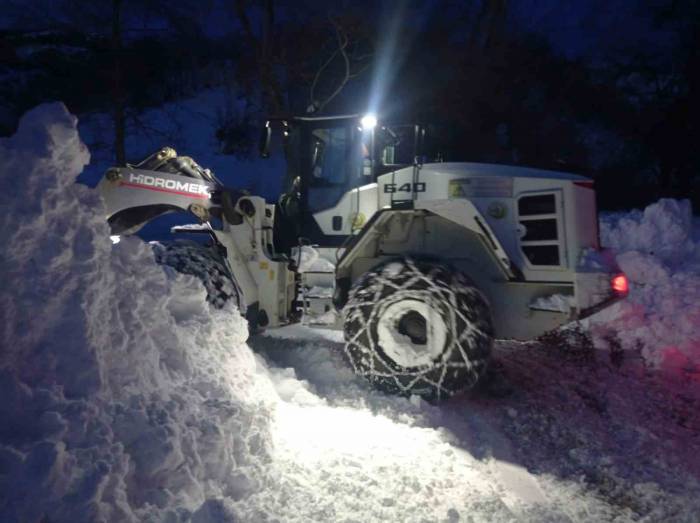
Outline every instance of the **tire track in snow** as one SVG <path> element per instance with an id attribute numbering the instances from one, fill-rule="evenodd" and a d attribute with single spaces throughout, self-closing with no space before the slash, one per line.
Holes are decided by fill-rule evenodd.
<path id="1" fill-rule="evenodd" d="M 505 504 L 516 514 L 522 515 L 522 505 L 548 505 L 549 501 L 536 478 L 525 468 L 517 463 L 509 442 L 498 429 L 480 416 L 473 416 L 482 438 L 487 438 L 490 443 L 494 455 L 488 461 L 489 466 L 493 469 L 498 482 L 503 486 L 501 497 Z"/>

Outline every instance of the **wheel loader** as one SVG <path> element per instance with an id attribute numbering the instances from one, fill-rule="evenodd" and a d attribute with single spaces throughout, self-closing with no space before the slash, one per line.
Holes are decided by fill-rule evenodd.
<path id="1" fill-rule="evenodd" d="M 227 286 L 227 297 L 234 298 L 253 331 L 276 328 L 300 321 L 344 330 L 344 355 L 355 372 L 386 392 L 440 399 L 471 388 L 485 375 L 494 338 L 530 339 L 605 307 L 626 296 L 628 284 L 609 252 L 600 248 L 593 180 L 574 174 L 503 165 L 429 161 L 425 125 L 395 126 L 380 124 L 373 115 L 279 117 L 266 121 L 261 147 L 262 157 L 269 156 L 271 143 L 282 143 L 287 163 L 286 190 L 276 202 L 222 184 L 212 172 L 167 146 L 137 164 L 109 169 L 99 184 L 114 236 L 132 234 L 155 217 L 174 211 L 189 213 L 198 222 L 183 231 L 208 235 L 217 270 L 190 270 L 203 276 L 210 294 Z"/>

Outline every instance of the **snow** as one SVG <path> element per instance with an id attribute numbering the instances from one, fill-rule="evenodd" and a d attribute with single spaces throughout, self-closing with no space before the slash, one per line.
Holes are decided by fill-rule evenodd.
<path id="1" fill-rule="evenodd" d="M 365 382 L 349 373 L 339 356 L 342 346 L 337 333 L 294 326 L 250 340 L 254 348 L 274 367 L 294 368 L 294 374 L 284 370 L 286 398 L 294 397 L 294 383 L 307 391 L 289 404 L 283 403 L 273 431 L 277 453 L 273 466 L 280 480 L 273 493 L 259 493 L 259 502 L 276 513 L 287 510 L 285 520 L 316 521 L 658 521 L 695 521 L 700 505 L 700 464 L 694 457 L 700 449 L 700 418 L 696 403 L 687 403 L 682 423 L 671 411 L 681 406 L 653 380 L 616 370 L 597 360 L 582 364 L 565 349 L 500 342 L 496 348 L 499 377 L 509 381 L 510 395 L 474 393 L 435 407 L 418 398 L 386 397 L 371 391 Z"/>
<path id="2" fill-rule="evenodd" d="M 601 239 L 604 245 L 612 248 L 619 253 L 635 250 L 657 258 L 673 267 L 685 261 L 688 256 L 692 257 L 696 263 L 700 255 L 697 250 L 698 246 L 692 239 L 692 208 L 689 200 L 663 199 L 642 211 L 635 210 L 629 213 L 604 215 L 601 221 Z"/>
<path id="3" fill-rule="evenodd" d="M 588 248 L 582 249 L 582 251 L 577 261 L 576 272 L 598 272 L 602 270 L 605 271 L 610 272 L 616 269 L 617 267 L 614 254 L 609 248 L 604 248 L 599 250 Z"/>
<path id="4" fill-rule="evenodd" d="M 547 296 L 538 298 L 528 305 L 530 308 L 534 309 L 558 312 L 569 313 L 571 309 L 575 304 L 575 300 L 573 296 L 557 294 Z"/>
<path id="5" fill-rule="evenodd" d="M 649 367 L 700 381 L 700 220 L 692 217 L 690 201 L 663 199 L 641 211 L 603 215 L 601 219 L 601 242 L 615 251 L 617 262 L 630 281 L 630 292 L 628 298 L 590 318 L 591 330 L 599 347 L 606 348 L 617 345 L 629 353 L 637 353 Z"/>
<path id="6" fill-rule="evenodd" d="M 198 223 L 193 224 L 185 224 L 172 227 L 171 230 L 172 233 L 183 232 L 189 232 L 187 231 L 196 232 L 207 232 L 211 230 L 209 225 Z"/>
<path id="7" fill-rule="evenodd" d="M 333 294 L 333 287 L 312 286 L 309 290 L 307 290 L 305 294 L 307 298 L 332 298 Z"/>
<path id="8" fill-rule="evenodd" d="M 76 133 L 76 123 L 61 104 L 40 106 L 24 116 L 16 136 L 0 141 L 0 239 L 3 243 L 0 260 L 4 283 L 0 291 L 0 522 L 148 521 L 208 523 L 275 521 L 696 521 L 700 508 L 700 407 L 685 389 L 671 390 L 657 374 L 607 363 L 573 345 L 498 343 L 491 377 L 482 389 L 437 406 L 419 399 L 384 396 L 352 373 L 342 359 L 342 334 L 295 325 L 248 341 L 246 324 L 235 310 L 210 308 L 200 281 L 165 270 L 154 262 L 152 248 L 133 237 L 111 244 L 102 205 L 96 192 L 73 182 L 90 156 Z M 637 250 L 641 278 L 656 281 L 650 266 L 669 275 L 663 283 L 649 283 L 660 296 L 649 296 L 632 277 L 631 311 L 652 324 L 662 318 L 677 321 L 698 302 L 664 302 L 680 284 L 686 293 L 697 274 L 697 236 L 687 238 L 696 249 L 683 255 L 669 248 L 655 266 L 648 251 Z M 603 238 L 614 238 L 622 215 L 604 218 Z M 612 330 L 619 318 L 612 314 L 595 324 Z M 676 215 L 674 204 L 663 203 L 656 213 Z M 668 341 L 661 337 L 643 337 L 644 341 Z"/>
<path id="9" fill-rule="evenodd" d="M 311 246 L 304 245 L 304 246 L 292 248 L 291 258 L 297 260 L 298 270 L 300 273 L 313 272 L 335 272 L 335 265 L 328 260 L 320 256 L 320 252 Z"/>
<path id="10" fill-rule="evenodd" d="M 76 131 L 76 121 L 60 103 L 37 107 L 23 117 L 17 135 L 0 143 L 2 178 L 0 235 L 3 245 L 1 264 L 5 284 L 0 291 L 0 324 L 3 328 L 0 361 L 1 418 L 0 441 L 0 521 L 144 521 L 183 520 L 208 500 L 220 498 L 239 499 L 258 489 L 271 452 L 270 418 L 277 396 L 270 382 L 259 373 L 256 359 L 246 345 L 247 325 L 236 311 L 216 311 L 205 305 L 203 286 L 192 277 L 170 276 L 155 264 L 151 247 L 132 237 L 112 246 L 98 193 L 73 182 L 90 158 Z"/>

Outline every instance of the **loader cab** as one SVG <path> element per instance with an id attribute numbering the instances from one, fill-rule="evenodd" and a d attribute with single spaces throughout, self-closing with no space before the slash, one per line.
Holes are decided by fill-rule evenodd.
<path id="1" fill-rule="evenodd" d="M 374 183 L 379 175 L 412 164 L 415 157 L 416 137 L 425 134 L 424 128 L 417 126 L 380 126 L 374 117 L 355 114 L 339 116 L 303 116 L 271 119 L 266 122 L 261 144 L 261 154 L 266 157 L 274 134 L 282 136 L 287 166 L 278 212 L 280 217 L 276 245 L 278 250 L 285 252 L 301 238 L 318 245 L 333 247 L 340 246 L 347 237 L 347 215 L 334 216 L 329 229 L 321 227 L 314 216 L 333 208 L 349 191 Z M 290 238 L 294 238 L 294 243 L 290 246 Z"/>
<path id="2" fill-rule="evenodd" d="M 362 127 L 360 115 L 347 115 L 324 117 L 298 117 L 271 119 L 266 123 L 264 139 L 266 143 L 261 150 L 264 156 L 275 131 L 281 129 L 287 168 L 283 183 L 283 191 L 278 203 L 275 240 L 276 249 L 286 253 L 302 238 L 314 244 L 331 245 L 340 245 L 345 237 L 327 238 L 314 219 L 313 214 L 333 207 L 348 191 L 375 181 L 376 175 L 373 164 L 373 149 L 374 129 Z"/>
<path id="3" fill-rule="evenodd" d="M 311 213 L 332 207 L 346 191 L 375 181 L 376 177 L 373 167 L 373 148 L 374 128 L 362 128 L 360 115 L 323 117 L 296 117 L 282 120 L 285 156 L 287 161 L 287 171 L 284 184 L 284 191 L 295 189 L 300 192 L 303 204 Z M 274 124 L 268 121 L 270 129 Z"/>

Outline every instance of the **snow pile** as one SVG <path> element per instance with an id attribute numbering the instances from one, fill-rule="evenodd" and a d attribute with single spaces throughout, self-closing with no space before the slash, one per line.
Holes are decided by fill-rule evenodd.
<path id="1" fill-rule="evenodd" d="M 601 243 L 616 250 L 618 264 L 631 281 L 630 293 L 627 299 L 593 317 L 591 323 L 596 342 L 602 345 L 619 344 L 624 349 L 640 352 L 646 364 L 672 372 L 680 370 L 700 373 L 700 228 L 694 227 L 690 201 L 663 199 L 643 210 L 601 216 Z"/>
<path id="2" fill-rule="evenodd" d="M 191 276 L 169 275 L 155 264 L 150 247 L 133 238 L 112 246 L 98 193 L 73 182 L 90 158 L 76 131 L 76 121 L 61 104 L 49 104 L 25 114 L 15 137 L 0 141 L 0 242 L 0 269 L 4 277 L 0 297 L 1 342 L 0 367 L 0 522 L 49 521 L 53 523 L 84 521 L 222 521 L 233 516 L 229 505 L 262 489 L 271 447 L 270 421 L 276 393 L 246 344 L 247 325 L 235 311 L 209 309 L 203 286 Z"/>
<path id="3" fill-rule="evenodd" d="M 615 213 L 601 216 L 601 239 L 604 246 L 612 248 L 620 254 L 630 251 L 638 251 L 666 264 L 672 269 L 683 263 L 689 257 L 695 257 L 695 262 L 699 261 L 698 245 L 692 241 L 692 212 L 690 200 L 682 200 L 663 199 L 649 206 L 644 211 L 634 210 L 625 214 Z"/>

